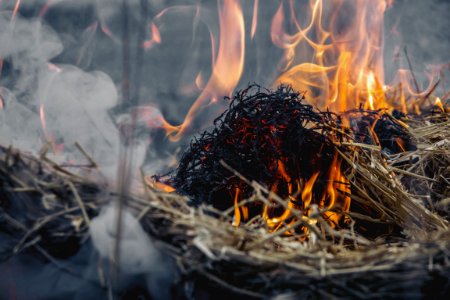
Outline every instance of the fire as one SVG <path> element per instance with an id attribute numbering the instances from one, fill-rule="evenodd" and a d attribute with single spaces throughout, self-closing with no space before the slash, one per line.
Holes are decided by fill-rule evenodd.
<path id="1" fill-rule="evenodd" d="M 183 121 L 180 125 L 174 125 L 164 120 L 160 122 L 165 130 L 171 141 L 179 141 L 194 119 L 203 108 L 208 105 L 215 102 L 222 97 L 231 95 L 235 89 L 241 77 L 244 67 L 245 41 L 245 25 L 243 12 L 239 0 L 223 0 L 218 12 L 219 18 L 219 45 L 217 51 L 215 42 L 216 38 L 210 29 L 212 53 L 212 71 L 210 77 L 203 86 L 203 80 L 199 74 L 195 81 L 198 88 L 202 87 L 202 91 L 189 110 Z M 150 48 L 156 43 L 161 43 L 161 39 L 158 28 L 152 23 L 152 39 L 143 45 L 146 49 Z M 156 19 L 161 18 L 169 9 L 165 9 L 154 18 Z M 256 22 L 254 26 L 256 31 Z"/>
<path id="2" fill-rule="evenodd" d="M 143 42 L 143 45 L 144 49 L 148 50 L 152 48 L 156 44 L 161 44 L 161 36 L 158 28 L 155 23 L 152 22 L 150 26 L 151 30 L 151 38 L 148 40 Z"/>
<path id="3" fill-rule="evenodd" d="M 392 4 L 393 0 L 315 0 L 303 1 L 282 0 L 271 19 L 270 36 L 273 44 L 284 51 L 278 65 L 278 76 L 274 80 L 273 85 L 287 84 L 299 91 L 306 91 L 306 100 L 322 110 L 341 112 L 357 108 L 390 111 L 394 108 L 405 113 L 414 110 L 420 113 L 420 102 L 423 97 L 429 95 L 435 85 L 434 79 L 439 72 L 435 69 L 430 76 L 429 85 L 423 91 L 419 89 L 411 70 L 400 69 L 396 77 L 389 84 L 385 83 L 383 54 L 384 46 L 384 13 Z M 172 142 L 177 142 L 185 134 L 202 109 L 215 103 L 223 96 L 229 96 L 237 86 L 244 71 L 246 30 L 245 24 L 249 24 L 247 36 L 252 41 L 257 35 L 260 0 L 254 0 L 249 22 L 245 22 L 240 0 L 224 0 L 218 2 L 219 34 L 215 32 L 211 26 L 207 25 L 210 34 L 212 54 L 211 73 L 209 78 L 201 71 L 193 73 L 193 83 L 201 92 L 180 124 L 174 124 L 163 120 L 163 127 Z M 170 11 L 195 9 L 195 22 L 200 22 L 203 11 L 200 6 L 181 5 L 163 9 L 150 25 L 152 37 L 142 45 L 148 50 L 162 41 L 159 30 L 154 22 L 159 23 L 164 15 Z"/>
<path id="4" fill-rule="evenodd" d="M 144 178 L 145 183 L 150 187 L 156 190 L 168 193 L 170 193 L 176 191 L 174 190 L 176 189 L 169 185 L 155 180 L 152 177 L 146 176 Z"/>
<path id="5" fill-rule="evenodd" d="M 39 114 L 41 122 L 41 126 L 43 131 L 44 137 L 47 143 L 49 143 L 53 152 L 53 153 L 57 154 L 63 152 L 64 148 L 64 144 L 60 143 L 62 144 L 56 142 L 54 137 L 48 130 L 44 104 L 41 103 L 39 106 Z"/>
<path id="6" fill-rule="evenodd" d="M 17 15 L 21 4 L 21 0 L 17 0 L 14 7 L 11 20 L 12 22 L 16 17 Z"/>
<path id="7" fill-rule="evenodd" d="M 349 211 L 350 205 L 350 187 L 349 182 L 342 173 L 341 168 L 342 160 L 335 154 L 327 174 L 325 176 L 328 182 L 320 197 L 317 196 L 316 187 L 320 173 L 319 171 L 314 172 L 311 177 L 306 180 L 302 178 L 292 178 L 288 173 L 282 160 L 277 161 L 279 180 L 272 185 L 271 190 L 275 194 L 284 187 L 282 186 L 287 186 L 288 195 L 287 199 L 287 207 L 280 212 L 276 201 L 269 198 L 270 204 L 264 204 L 262 211 L 261 216 L 265 221 L 270 232 L 281 230 L 285 226 L 289 226 L 301 221 L 313 224 L 317 222 L 317 217 L 313 215 L 312 204 L 317 205 L 322 216 L 329 224 L 331 227 L 335 227 L 341 219 L 344 213 Z M 248 207 L 245 205 L 240 205 L 241 198 L 241 190 L 237 187 L 234 194 L 234 215 L 233 226 L 239 226 L 242 220 L 248 221 Z M 295 228 L 284 229 L 286 235 L 291 235 L 297 232 Z M 300 226 L 301 232 L 306 234 L 309 230 L 304 226 Z M 298 217 L 299 213 L 302 217 L 300 221 Z"/>
<path id="8" fill-rule="evenodd" d="M 251 38 L 253 39 L 255 35 L 257 27 L 258 19 L 258 14 L 259 0 L 254 0 L 253 13 L 252 19 L 251 34 Z"/>
<path id="9" fill-rule="evenodd" d="M 324 4 L 322 0 L 310 0 L 309 23 L 303 28 L 296 16 L 296 7 L 291 0 L 290 7 L 291 13 L 295 27 L 295 34 L 288 34 L 284 28 L 286 21 L 282 2 L 272 21 L 272 39 L 274 44 L 285 51 L 284 58 L 280 67 L 283 72 L 275 82 L 293 85 L 294 89 L 308 92 L 308 99 L 322 109 L 328 108 L 335 111 L 343 111 L 358 107 L 362 104 L 369 109 L 389 108 L 384 98 L 383 86 L 384 82 L 383 57 L 383 29 L 384 13 L 389 3 L 385 1 L 332 1 L 332 15 L 325 20 L 323 19 Z"/>
<path id="10" fill-rule="evenodd" d="M 439 108 L 442 112 L 445 112 L 445 109 L 443 104 L 440 98 L 438 97 L 437 96 L 434 104 L 434 105 Z"/>

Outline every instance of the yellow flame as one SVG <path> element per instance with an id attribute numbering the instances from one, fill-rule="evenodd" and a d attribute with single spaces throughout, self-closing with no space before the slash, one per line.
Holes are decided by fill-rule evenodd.
<path id="1" fill-rule="evenodd" d="M 438 97 L 436 97 L 435 102 L 435 106 L 436 106 L 443 112 L 445 112 L 445 109 L 443 104 L 440 98 Z"/>
<path id="2" fill-rule="evenodd" d="M 241 77 L 244 65 L 245 43 L 245 29 L 243 12 L 239 0 L 224 0 L 222 5 L 219 9 L 219 23 L 220 27 L 219 32 L 220 36 L 217 56 L 213 61 L 213 68 L 212 73 L 204 89 L 189 110 L 184 120 L 181 125 L 176 126 L 164 121 L 164 127 L 171 141 L 179 141 L 192 122 L 197 113 L 210 102 L 218 100 L 222 96 L 229 95 L 233 92 Z M 213 42 L 213 48 L 215 47 Z"/>
<path id="3" fill-rule="evenodd" d="M 273 204 L 265 204 L 262 209 L 261 216 L 266 222 L 268 230 L 272 232 L 279 230 L 285 225 L 291 225 L 299 220 L 292 212 L 296 210 L 303 216 L 304 220 L 311 224 L 318 221 L 311 217 L 312 210 L 310 209 L 312 203 L 317 204 L 319 209 L 323 211 L 323 216 L 328 221 L 330 226 L 335 227 L 343 216 L 343 212 L 347 212 L 350 207 L 350 184 L 343 174 L 341 168 L 342 161 L 336 153 L 329 168 L 327 177 L 328 183 L 320 199 L 314 199 L 314 188 L 320 174 L 318 171 L 313 173 L 310 178 L 306 180 L 300 179 L 293 179 L 287 172 L 285 165 L 281 159 L 277 161 L 278 181 L 273 184 L 271 188 L 271 193 L 277 193 L 282 185 L 287 185 L 288 192 L 287 203 L 287 207 L 283 210 L 275 213 L 274 208 L 278 206 L 272 198 L 267 199 Z M 242 195 L 240 190 L 236 188 L 234 196 L 234 215 L 233 226 L 239 226 L 242 220 L 242 215 L 246 221 L 248 218 L 248 206 L 238 204 L 242 199 Z M 292 235 L 296 229 L 289 228 L 282 234 Z M 301 227 L 303 233 L 308 233 L 307 227 Z"/>
<path id="4" fill-rule="evenodd" d="M 275 83 L 291 84 L 295 89 L 308 92 L 308 98 L 316 105 L 323 109 L 328 108 L 335 111 L 342 111 L 357 107 L 364 102 L 371 108 L 386 108 L 383 87 L 384 76 L 383 63 L 383 29 L 384 13 L 389 2 L 383 1 L 333 1 L 333 13 L 324 23 L 323 19 L 323 0 L 310 0 L 309 22 L 303 29 L 299 24 L 298 20 L 294 18 L 296 29 L 295 34 L 289 34 L 284 30 L 285 16 L 282 2 L 272 20 L 271 34 L 273 43 L 284 50 L 284 58 L 280 69 L 282 73 Z M 349 3 L 354 4 L 352 14 L 345 13 Z M 291 15 L 296 16 L 295 6 L 290 2 Z M 347 22 L 345 26 L 339 23 L 345 17 Z"/>

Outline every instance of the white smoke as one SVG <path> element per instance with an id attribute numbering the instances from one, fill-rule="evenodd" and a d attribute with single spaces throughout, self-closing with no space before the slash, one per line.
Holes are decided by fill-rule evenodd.
<path id="1" fill-rule="evenodd" d="M 161 252 L 142 228 L 138 221 L 127 209 L 123 209 L 120 235 L 119 258 L 120 265 L 118 269 L 127 274 L 145 274 L 149 283 L 150 292 L 152 293 L 153 299 L 169 299 L 171 285 L 175 280 L 176 275 L 173 267 L 170 262 L 168 257 Z M 118 211 L 117 206 L 111 205 L 104 209 L 102 213 L 91 222 L 90 227 L 90 233 L 94 246 L 102 257 L 113 261 L 114 259 L 116 242 L 118 237 L 117 230 L 117 223 Z"/>
<path id="2" fill-rule="evenodd" d="M 118 92 L 113 81 L 106 73 L 98 71 L 86 71 L 70 64 L 55 64 L 50 62 L 64 51 L 63 44 L 57 33 L 39 19 L 26 19 L 17 14 L 13 19 L 11 11 L 0 12 L 0 57 L 4 63 L 3 75 L 1 79 L 0 96 L 2 103 L 0 111 L 0 143 L 36 153 L 48 142 L 64 147 L 54 154 L 53 159 L 77 164 L 86 162 L 86 158 L 74 145 L 77 141 L 97 164 L 112 183 L 117 173 L 119 145 L 119 132 L 108 112 L 118 101 Z M 154 246 L 137 221 L 129 212 L 124 211 L 124 230 L 121 246 L 123 269 L 133 274 L 140 273 L 147 274 L 150 289 L 159 288 L 166 282 L 171 283 L 174 277 L 167 278 L 167 266 L 158 250 Z M 117 220 L 113 209 L 110 205 L 100 216 L 92 221 L 91 233 L 93 242 L 102 256 L 109 258 L 113 240 L 110 229 L 115 227 Z M 133 158 L 133 175 L 137 173 L 145 155 L 147 145 L 145 141 L 136 143 Z M 161 289 L 158 293 L 154 292 L 155 298 L 168 295 L 168 290 Z"/>
<path id="3" fill-rule="evenodd" d="M 10 13 L 1 13 L 0 18 L 0 28 L 6 29 L 0 32 L 0 57 L 11 62 L 11 69 L 10 87 L 3 87 L 0 92 L 4 102 L 4 108 L 0 113 L 0 139 L 3 144 L 12 144 L 19 147 L 36 152 L 49 140 L 55 143 L 64 145 L 64 159 L 81 159 L 80 153 L 76 153 L 74 143 L 78 141 L 100 166 L 115 165 L 119 143 L 117 130 L 106 111 L 117 104 L 117 92 L 114 84 L 108 76 L 101 72 L 86 72 L 74 66 L 66 65 L 54 65 L 48 62 L 62 51 L 62 45 L 56 33 L 38 20 L 26 20 L 17 16 L 12 22 Z"/>

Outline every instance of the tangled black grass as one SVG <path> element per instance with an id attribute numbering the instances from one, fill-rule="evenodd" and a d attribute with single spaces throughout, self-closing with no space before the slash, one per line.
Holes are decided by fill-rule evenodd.
<path id="1" fill-rule="evenodd" d="M 412 151 L 417 150 L 416 143 L 407 129 L 396 117 L 401 118 L 402 116 L 395 112 L 392 114 L 384 113 L 380 110 L 369 111 L 361 110 L 351 110 L 344 113 L 350 121 L 350 127 L 352 128 L 354 139 L 358 142 L 369 144 L 373 144 L 381 146 L 385 154 L 389 155 L 407 151 Z"/>
<path id="2" fill-rule="evenodd" d="M 256 85 L 252 85 L 245 89 L 236 93 L 231 102 L 228 110 L 215 120 L 213 129 L 205 132 L 193 140 L 189 148 L 182 157 L 172 183 L 178 192 L 190 196 L 195 204 L 205 202 L 223 210 L 233 205 L 233 196 L 237 187 L 244 198 L 251 195 L 252 189 L 221 164 L 221 160 L 251 181 L 256 181 L 270 188 L 273 183 L 281 180 L 278 168 L 280 160 L 290 177 L 308 179 L 317 171 L 326 174 L 334 155 L 334 140 L 344 138 L 335 128 L 340 128 L 340 118 L 335 114 L 328 112 L 319 112 L 303 101 L 303 95 L 286 86 L 281 86 L 275 91 L 266 90 Z M 325 179 L 319 177 L 316 191 L 318 194 L 325 185 Z M 287 196 L 287 187 L 276 192 L 282 196 Z"/>
<path id="3" fill-rule="evenodd" d="M 412 149 L 415 145 L 406 129 L 394 118 L 379 111 L 353 110 L 340 115 L 330 112 L 322 112 L 304 102 L 304 95 L 287 86 L 281 86 L 272 92 L 257 85 L 252 85 L 236 93 L 230 102 L 229 109 L 216 119 L 212 129 L 203 133 L 192 141 L 190 146 L 181 157 L 179 165 L 169 183 L 176 188 L 179 193 L 190 196 L 194 205 L 206 203 L 222 210 L 232 207 L 236 190 L 239 189 L 241 199 L 251 196 L 253 190 L 240 178 L 223 165 L 222 161 L 249 180 L 265 185 L 268 189 L 277 184 L 277 194 L 284 198 L 288 198 L 288 183 L 280 172 L 280 162 L 290 178 L 307 181 L 315 173 L 319 173 L 313 189 L 313 199 L 320 199 L 329 180 L 329 170 L 338 146 L 345 153 L 348 149 L 338 145 L 342 141 L 349 141 L 380 145 L 385 153 L 390 154 Z M 260 207 L 250 207 L 251 213 L 260 213 Z M 349 119 L 350 125 L 343 126 L 343 118 Z M 340 167 L 344 172 L 347 167 L 344 161 Z"/>

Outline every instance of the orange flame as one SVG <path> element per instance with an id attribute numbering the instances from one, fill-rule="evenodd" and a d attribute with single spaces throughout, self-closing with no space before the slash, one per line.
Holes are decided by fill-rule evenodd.
<path id="1" fill-rule="evenodd" d="M 148 40 L 143 42 L 143 45 L 144 49 L 148 50 L 152 48 L 157 44 L 159 44 L 163 41 L 161 41 L 161 36 L 158 28 L 155 23 L 152 22 L 150 26 L 151 30 L 151 38 Z"/>
<path id="2" fill-rule="evenodd" d="M 279 230 L 285 225 L 291 225 L 300 220 L 292 212 L 296 209 L 310 225 L 317 222 L 312 215 L 311 205 L 315 203 L 322 212 L 322 215 L 328 222 L 331 227 L 335 227 L 339 222 L 345 212 L 349 211 L 350 205 L 350 187 L 349 182 L 342 173 L 341 166 L 342 160 L 335 154 L 326 177 L 328 183 L 321 197 L 316 199 L 314 195 L 315 186 L 321 172 L 314 172 L 308 180 L 298 179 L 292 179 L 289 175 L 282 160 L 277 160 L 277 168 L 279 177 L 279 181 L 273 184 L 271 191 L 276 194 L 282 185 L 287 185 L 288 195 L 288 199 L 287 207 L 281 212 L 276 213 L 274 209 L 277 206 L 273 199 L 268 199 L 272 204 L 264 204 L 262 211 L 261 216 L 266 222 L 269 231 L 272 232 Z M 242 194 L 240 189 L 236 188 L 234 196 L 234 215 L 233 226 L 239 226 L 243 215 L 246 222 L 248 218 L 248 207 L 239 203 L 242 199 Z M 291 235 L 295 232 L 295 228 L 287 229 L 284 234 Z M 308 233 L 307 227 L 301 227 L 302 233 Z"/>
<path id="3" fill-rule="evenodd" d="M 251 34 L 251 39 L 253 39 L 255 35 L 257 27 L 258 19 L 258 14 L 259 0 L 254 0 L 253 13 L 252 19 Z"/>
<path id="4" fill-rule="evenodd" d="M 21 0 L 17 0 L 13 10 L 11 21 L 15 20 L 16 17 L 20 8 L 21 2 Z"/>
<path id="5" fill-rule="evenodd" d="M 57 154 L 63 152 L 64 148 L 64 143 L 60 143 L 62 144 L 56 143 L 55 138 L 49 131 L 47 125 L 45 110 L 45 106 L 41 103 L 39 106 L 39 112 L 41 124 L 44 135 L 46 142 L 50 144 L 53 153 Z"/>
<path id="6" fill-rule="evenodd" d="M 439 108 L 442 112 L 445 112 L 445 109 L 443 104 L 440 98 L 438 97 L 436 97 L 435 102 L 435 104 L 434 105 Z"/>
<path id="7" fill-rule="evenodd" d="M 150 187 L 156 190 L 168 193 L 171 193 L 175 191 L 175 190 L 176 189 L 171 186 L 155 180 L 152 178 L 148 176 L 145 176 L 144 179 L 145 183 Z"/>
<path id="8" fill-rule="evenodd" d="M 218 52 L 213 61 L 213 68 L 212 73 L 202 92 L 189 110 L 182 124 L 177 126 L 172 125 L 164 121 L 164 127 L 171 141 L 178 141 L 182 136 L 190 125 L 195 117 L 201 109 L 209 103 L 214 102 L 221 97 L 227 95 L 231 95 L 238 83 L 242 75 L 244 63 L 245 39 L 245 30 L 244 19 L 242 9 L 238 0 L 224 0 L 222 5 L 219 9 L 219 22 L 220 28 L 219 32 L 220 36 Z"/>
<path id="9" fill-rule="evenodd" d="M 292 85 L 295 89 L 308 92 L 309 98 L 315 104 L 321 108 L 329 108 L 336 111 L 342 111 L 352 108 L 357 108 L 362 103 L 373 109 L 386 108 L 383 87 L 384 75 L 382 55 L 383 49 L 383 29 L 384 13 L 389 2 L 383 1 L 353 1 L 337 0 L 332 2 L 332 16 L 327 18 L 326 22 L 322 20 L 324 7 L 322 0 L 310 0 L 309 23 L 304 29 L 295 17 L 293 21 L 297 31 L 293 34 L 288 34 L 284 28 L 285 18 L 282 1 L 272 21 L 271 35 L 273 43 L 285 51 L 281 67 L 282 75 L 276 80 L 276 84 L 284 83 Z M 295 16 L 295 5 L 290 1 L 291 15 Z"/>
<path id="10" fill-rule="evenodd" d="M 42 128 L 45 136 L 47 140 L 51 140 L 49 138 L 49 135 L 47 131 L 47 127 L 45 113 L 45 109 L 44 104 L 40 104 L 39 111 L 41 123 Z"/>

